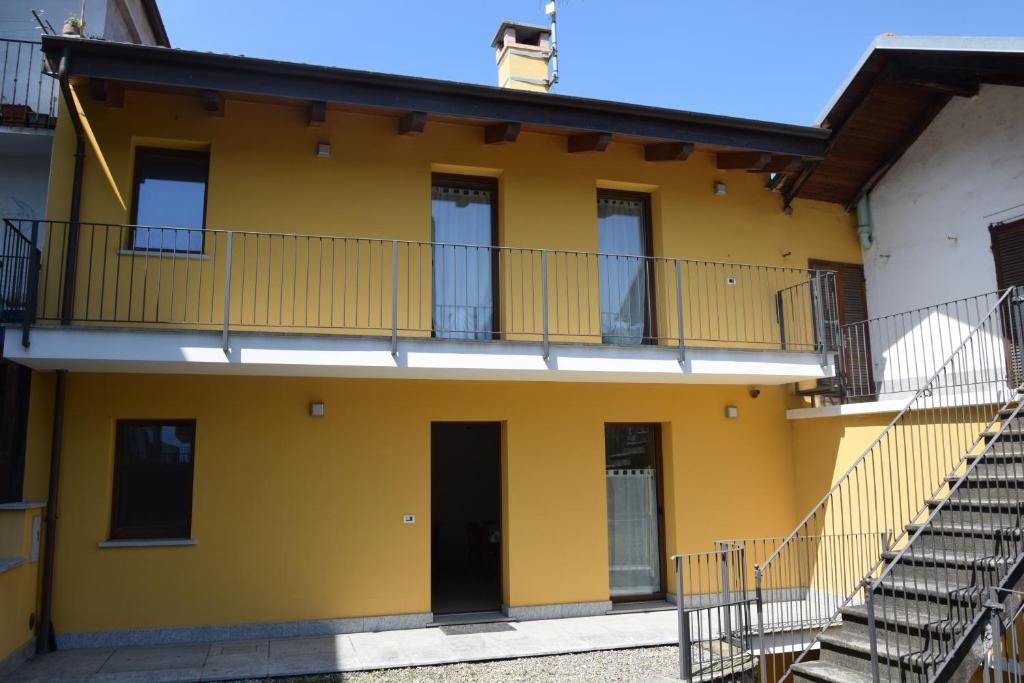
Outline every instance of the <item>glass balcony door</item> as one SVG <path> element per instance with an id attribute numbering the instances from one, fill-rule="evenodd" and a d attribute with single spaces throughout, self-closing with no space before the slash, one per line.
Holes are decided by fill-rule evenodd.
<path id="1" fill-rule="evenodd" d="M 497 263 L 496 239 L 497 227 L 497 187 L 495 179 L 435 174 L 432 189 L 432 302 L 432 326 L 434 336 L 439 338 L 484 340 L 494 338 L 497 331 L 495 314 L 497 299 L 496 287 Z"/>
<path id="2" fill-rule="evenodd" d="M 610 344 L 632 345 L 652 342 L 654 336 L 651 279 L 651 246 L 649 197 L 644 194 L 602 191 L 598 195 L 599 268 L 602 342 Z"/>
<path id="3" fill-rule="evenodd" d="M 662 515 L 660 474 L 660 430 L 658 424 L 607 424 L 606 428 L 606 475 L 610 595 L 613 600 L 633 600 L 663 596 Z"/>

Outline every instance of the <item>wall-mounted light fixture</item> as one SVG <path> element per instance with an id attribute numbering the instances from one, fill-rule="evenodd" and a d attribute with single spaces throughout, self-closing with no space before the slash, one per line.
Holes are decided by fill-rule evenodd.
<path id="1" fill-rule="evenodd" d="M 713 186 L 713 190 L 715 195 L 719 196 L 723 196 L 727 195 L 727 187 L 725 183 L 720 181 L 716 181 Z"/>
<path id="2" fill-rule="evenodd" d="M 725 417 L 728 419 L 736 419 L 738 416 L 738 407 L 731 405 L 727 405 L 725 408 Z"/>
<path id="3" fill-rule="evenodd" d="M 329 158 L 331 155 L 331 144 L 322 142 L 317 144 L 316 151 L 316 155 L 321 158 Z"/>
<path id="4" fill-rule="evenodd" d="M 323 417 L 325 413 L 325 404 L 319 401 L 315 401 L 310 404 L 310 417 Z"/>

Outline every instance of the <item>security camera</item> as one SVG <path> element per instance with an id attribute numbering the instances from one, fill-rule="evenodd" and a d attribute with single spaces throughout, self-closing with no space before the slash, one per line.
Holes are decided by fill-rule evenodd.
<path id="1" fill-rule="evenodd" d="M 761 392 L 759 388 L 753 387 L 754 388 L 750 388 L 749 393 L 752 399 L 757 399 L 759 396 Z"/>

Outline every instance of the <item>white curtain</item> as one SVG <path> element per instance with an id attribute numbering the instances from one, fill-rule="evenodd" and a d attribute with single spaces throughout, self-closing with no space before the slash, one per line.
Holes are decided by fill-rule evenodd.
<path id="1" fill-rule="evenodd" d="M 434 186 L 432 190 L 432 240 L 436 243 L 433 249 L 433 329 L 436 337 L 452 339 L 490 339 L 493 331 L 492 247 L 492 195 L 490 191 L 452 187 Z"/>
<path id="2" fill-rule="evenodd" d="M 606 470 L 610 580 L 610 596 L 648 595 L 661 592 L 659 536 L 657 514 L 657 501 L 656 470 L 652 468 Z"/>
<path id="3" fill-rule="evenodd" d="M 647 332 L 645 322 L 648 317 L 648 264 L 644 258 L 648 253 L 643 202 L 637 200 L 599 197 L 598 205 L 599 251 L 603 254 L 599 259 L 601 314 L 601 329 L 604 342 L 612 344 L 641 344 Z"/>

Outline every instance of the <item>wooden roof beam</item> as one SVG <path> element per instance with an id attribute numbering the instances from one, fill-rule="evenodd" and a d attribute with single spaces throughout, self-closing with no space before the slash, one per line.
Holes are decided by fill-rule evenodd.
<path id="1" fill-rule="evenodd" d="M 426 112 L 420 111 L 412 111 L 402 116 L 399 121 L 399 134 L 404 135 L 416 135 L 424 132 L 428 116 Z"/>
<path id="2" fill-rule="evenodd" d="M 224 100 L 222 95 L 219 91 L 213 90 L 200 90 L 200 100 L 202 108 L 205 112 L 213 116 L 224 117 Z"/>
<path id="3" fill-rule="evenodd" d="M 667 161 L 684 161 L 691 155 L 694 150 L 694 144 L 685 142 L 669 142 L 665 143 L 654 143 L 645 145 L 644 150 L 645 160 L 650 162 Z"/>
<path id="4" fill-rule="evenodd" d="M 723 152 L 717 154 L 716 167 L 720 170 L 733 170 L 764 171 L 773 159 L 771 153 L 757 152 Z"/>
<path id="5" fill-rule="evenodd" d="M 124 87 L 122 83 L 101 78 L 89 78 L 89 90 L 92 100 L 104 103 L 111 107 L 124 107 Z"/>
<path id="6" fill-rule="evenodd" d="M 503 122 L 490 125 L 486 127 L 484 135 L 486 144 L 506 144 L 516 142 L 520 132 L 521 124 L 517 122 Z"/>
<path id="7" fill-rule="evenodd" d="M 308 126 L 313 127 L 319 127 L 323 126 L 326 120 L 326 101 L 313 101 L 309 103 L 308 114 Z"/>
<path id="8" fill-rule="evenodd" d="M 611 141 L 611 133 L 587 133 L 568 136 L 567 143 L 568 152 L 572 153 L 591 152 L 601 152 L 605 151 Z"/>

